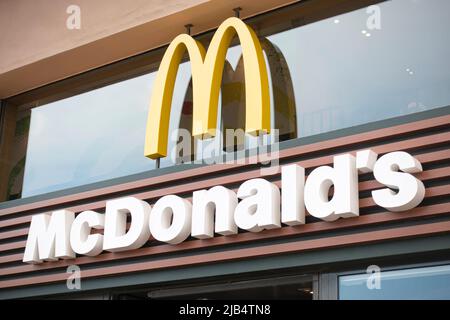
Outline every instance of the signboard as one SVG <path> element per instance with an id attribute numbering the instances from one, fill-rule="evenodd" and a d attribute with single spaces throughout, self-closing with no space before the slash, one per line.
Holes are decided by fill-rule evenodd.
<path id="1" fill-rule="evenodd" d="M 50 214 L 39 214 L 32 217 L 23 261 L 29 263 L 75 258 L 76 254 L 94 256 L 100 254 L 103 250 L 113 252 L 136 249 L 144 245 L 150 236 L 159 241 L 175 245 L 185 240 L 190 236 L 200 239 L 212 238 L 216 234 L 226 236 L 238 233 L 238 229 L 257 232 L 267 229 L 281 228 L 282 225 L 295 225 L 304 224 L 306 211 L 312 216 L 331 223 L 340 218 L 354 218 L 359 216 L 358 174 L 373 171 L 375 179 L 384 186 L 371 192 L 374 203 L 391 211 L 397 212 L 409 210 L 415 207 L 423 200 L 425 193 L 424 184 L 412 174 L 423 171 L 420 162 L 408 153 L 400 151 L 388 153 L 380 157 L 371 150 L 362 150 L 354 155 L 344 154 L 333 157 L 333 166 L 321 166 L 313 170 L 306 179 L 304 168 L 296 164 L 283 166 L 281 170 L 281 190 L 273 183 L 265 179 L 259 178 L 246 181 L 240 185 L 236 192 L 223 186 L 216 186 L 208 190 L 193 191 L 192 202 L 176 195 L 165 195 L 152 205 L 134 197 L 126 197 L 107 201 L 105 214 L 92 211 L 81 212 L 76 217 L 74 212 L 67 210 L 58 210 Z M 91 229 L 103 229 L 103 234 L 98 232 L 94 233 Z M 127 216 L 132 216 L 128 227 Z"/>

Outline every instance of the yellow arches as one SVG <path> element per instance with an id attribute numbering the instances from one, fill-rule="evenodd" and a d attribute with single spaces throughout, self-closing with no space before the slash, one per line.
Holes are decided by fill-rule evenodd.
<path id="1" fill-rule="evenodd" d="M 206 52 L 202 44 L 186 34 L 179 35 L 170 44 L 163 57 L 156 77 L 149 109 L 146 132 L 144 153 L 146 157 L 154 159 L 167 156 L 168 135 L 170 114 L 173 92 L 178 68 L 186 49 L 191 62 L 193 94 L 193 115 L 192 134 L 196 137 L 211 136 L 215 134 L 217 122 L 218 102 L 224 65 L 227 51 L 233 37 L 236 33 L 241 43 L 244 64 L 246 103 L 245 132 L 256 135 L 270 130 L 270 102 L 267 71 L 261 45 L 254 31 L 239 19 L 233 17 L 224 21 L 216 31 Z"/>

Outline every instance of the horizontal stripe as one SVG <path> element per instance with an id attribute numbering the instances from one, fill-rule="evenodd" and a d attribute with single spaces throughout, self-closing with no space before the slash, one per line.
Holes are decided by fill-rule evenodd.
<path id="1" fill-rule="evenodd" d="M 415 175 L 420 181 L 427 182 L 436 179 L 442 179 L 450 177 L 450 167 L 446 167 L 442 168 L 425 171 Z M 365 191 L 374 190 L 378 188 L 382 188 L 386 187 L 375 180 L 367 180 L 359 183 L 359 191 Z M 7 239 L 27 235 L 29 228 L 23 228 L 11 231 L 0 232 L 0 239 Z M 281 188 L 281 180 L 272 181 L 274 184 Z M 237 191 L 237 188 L 232 190 Z M 26 222 L 28 222 L 32 219 L 30 219 Z M 192 198 L 187 198 L 190 200 Z"/>
<path id="2" fill-rule="evenodd" d="M 450 185 L 445 185 L 441 186 L 434 187 L 425 189 L 425 199 L 429 198 L 445 196 L 450 195 Z M 24 248 L 26 244 L 26 241 L 16 241 L 18 242 L 13 242 L 1 245 L 0 246 L 0 252 L 5 251 L 21 248 Z M 359 199 L 359 208 L 361 209 L 373 207 L 377 206 L 371 197 L 367 198 Z"/>
<path id="3" fill-rule="evenodd" d="M 174 186 L 164 188 L 160 188 L 156 190 L 138 193 L 128 195 L 147 201 L 170 194 L 177 194 L 190 192 L 211 187 L 217 185 L 225 185 L 234 183 L 238 183 L 245 180 L 255 178 L 262 177 L 260 168 L 239 174 L 233 174 L 216 178 L 210 178 L 197 182 L 181 184 Z M 450 159 L 450 150 L 445 150 L 416 155 L 416 158 L 424 164 L 444 160 Z M 293 162 L 307 168 L 311 168 L 322 165 L 328 165 L 332 163 L 333 156 L 327 156 L 308 160 Z M 66 209 L 78 212 L 89 210 L 99 210 L 105 207 L 106 200 L 79 205 L 66 207 Z M 0 221 L 0 228 L 15 225 L 27 223 L 31 221 L 31 216 L 24 216 L 17 218 L 7 219 Z M 448 142 L 446 139 L 450 140 L 450 132 L 444 138 L 433 135 L 430 139 L 420 140 L 418 144 L 411 143 L 409 147 L 429 146 L 430 140 L 441 142 Z M 388 149 L 384 149 L 384 152 L 388 152 L 400 150 L 394 142 Z M 386 145 L 370 148 L 375 151 Z M 49 210 L 43 210 L 44 213 Z M 275 176 L 280 174 L 278 172 Z"/>
<path id="4" fill-rule="evenodd" d="M 51 206 L 60 205 L 71 202 L 125 191 L 170 182 L 176 182 L 182 179 L 195 177 L 206 174 L 217 173 L 232 169 L 249 167 L 249 164 L 235 164 L 218 164 L 197 168 L 136 181 L 79 193 L 36 202 L 3 209 L 0 210 L 0 216 Z M 450 115 L 444 116 L 410 123 L 353 135 L 292 148 L 280 151 L 279 155 L 280 159 L 283 159 L 295 156 L 303 156 L 307 154 L 324 150 L 342 148 L 353 144 L 362 143 L 377 142 L 387 137 L 396 137 L 408 133 L 413 133 L 429 130 L 450 125 Z M 437 141 L 431 138 L 424 137 L 421 139 L 426 139 L 431 146 Z M 399 144 L 398 149 L 408 148 L 408 144 L 404 145 L 402 140 Z M 448 133 L 442 133 L 434 136 L 444 135 L 444 141 L 449 141 Z M 252 156 L 246 161 L 252 163 Z M 376 152 L 382 152 L 381 149 Z"/>
<path id="5" fill-rule="evenodd" d="M 447 233 L 450 233 L 450 221 L 434 223 L 366 232 L 341 236 L 327 237 L 319 239 L 299 241 L 280 244 L 268 245 L 263 247 L 239 249 L 195 255 L 144 262 L 95 269 L 81 270 L 81 278 L 84 279 L 95 277 L 101 277 L 122 274 L 176 267 L 204 264 L 242 259 L 255 258 L 265 256 L 274 256 L 282 254 L 327 248 L 333 248 L 354 245 L 359 245 L 387 240 L 393 240 Z M 38 276 L 27 277 L 18 279 L 0 281 L 0 288 L 4 288 L 62 281 L 66 281 L 70 275 L 64 272 L 55 274 Z"/>
<path id="6" fill-rule="evenodd" d="M 400 213 L 386 212 L 366 215 L 351 219 L 340 219 L 332 223 L 326 222 L 318 222 L 296 226 L 288 226 L 278 229 L 267 230 L 257 233 L 243 233 L 232 236 L 219 236 L 205 240 L 190 240 L 177 245 L 162 244 L 124 252 L 112 253 L 104 253 L 94 257 L 81 256 L 75 259 L 63 260 L 35 265 L 29 264 L 17 267 L 6 268 L 0 269 L 0 276 L 18 273 L 22 273 L 50 269 L 60 267 L 66 267 L 73 264 L 81 265 L 93 263 L 102 262 L 169 253 L 233 244 L 245 243 L 255 241 L 305 235 L 335 230 L 375 225 L 392 222 L 414 220 L 418 218 L 422 218 L 450 214 L 449 206 L 447 203 L 414 208 L 407 213 Z M 0 257 L 0 263 L 18 261 L 22 260 L 23 254 Z"/>

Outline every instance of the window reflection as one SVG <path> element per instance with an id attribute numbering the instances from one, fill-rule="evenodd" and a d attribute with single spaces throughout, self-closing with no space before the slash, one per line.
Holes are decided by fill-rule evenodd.
<path id="1" fill-rule="evenodd" d="M 187 153 L 185 148 L 178 149 L 175 163 L 187 162 L 204 157 L 204 155 L 194 150 L 201 149 L 198 145 L 203 145 L 203 149 L 207 145 L 217 143 L 218 139 L 222 139 L 222 150 L 226 152 L 232 152 L 246 148 L 253 147 L 255 143 L 254 138 L 245 134 L 245 87 L 244 62 L 241 47 L 238 45 L 228 50 L 223 72 L 219 108 L 220 112 L 217 121 L 219 130 L 223 136 L 212 139 L 205 139 L 205 141 L 197 141 L 191 140 L 191 147 Z M 297 138 L 296 110 L 293 86 L 288 66 L 280 49 L 265 38 L 260 38 L 261 44 L 265 56 L 268 69 L 272 116 L 271 127 L 279 130 L 279 141 Z M 192 110 L 193 106 L 192 95 L 192 78 L 188 84 L 182 108 L 178 128 L 190 131 L 192 124 Z M 236 133 L 234 140 L 228 138 L 226 129 L 241 130 L 242 134 Z M 179 134 L 176 141 L 183 141 L 183 136 Z"/>
<path id="2" fill-rule="evenodd" d="M 30 116 L 30 112 L 28 108 L 19 108 L 14 106 L 13 108 L 2 108 L 0 111 L 0 123 L 3 124 L 0 131 L 0 138 L 1 142 L 0 149 L 0 178 L 2 182 L 0 185 L 0 202 L 2 199 L 13 200 L 22 197 L 22 185 L 24 173 L 25 159 L 25 154 L 27 146 L 27 140 L 29 132 Z"/>
<path id="3" fill-rule="evenodd" d="M 40 107 L 32 109 L 23 192 L 24 197 L 53 191 L 127 175 L 152 169 L 154 165 L 153 161 L 142 156 L 149 91 L 155 75 L 153 73 L 108 86 Z"/>
<path id="4" fill-rule="evenodd" d="M 440 266 L 408 269 L 389 271 L 381 271 L 380 276 L 380 284 L 378 288 L 367 284 L 371 280 L 372 274 L 363 274 L 344 276 L 339 277 L 339 298 L 343 300 L 367 300 L 371 299 L 396 300 L 434 299 L 439 300 L 446 300 L 450 299 L 450 265 Z"/>
<path id="5" fill-rule="evenodd" d="M 268 36 L 268 39 L 282 51 L 289 67 L 294 87 L 298 129 L 300 137 L 421 111 L 450 104 L 450 42 L 448 37 L 450 2 L 445 0 L 395 0 L 379 3 L 380 19 L 380 29 L 368 30 L 367 25 L 372 11 L 367 13 L 366 8 Z"/>

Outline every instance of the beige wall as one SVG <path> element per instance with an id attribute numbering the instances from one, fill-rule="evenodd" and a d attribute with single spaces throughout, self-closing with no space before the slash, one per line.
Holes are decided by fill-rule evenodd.
<path id="1" fill-rule="evenodd" d="M 157 19 L 208 1 L 206 0 L 113 0 L 5 0 L 1 0 L 0 5 L 0 30 L 4 30 L 0 36 L 1 57 L 0 62 L 0 73 L 4 73 L 24 65 L 99 39 L 144 23 L 148 21 Z M 66 12 L 67 7 L 72 4 L 77 4 L 81 9 L 82 24 L 80 30 L 69 30 L 66 26 L 66 19 L 70 16 Z"/>
<path id="2" fill-rule="evenodd" d="M 295 1 L 287 0 L 134 0 L 0 0 L 0 99 L 20 93 L 67 77 L 165 44 L 178 34 L 184 32 L 184 24 L 191 23 L 195 25 L 192 31 L 195 34 L 214 28 L 224 19 L 233 14 L 232 9 L 239 6 L 243 8 L 242 17 L 248 17 Z M 81 29 L 69 30 L 66 26 L 66 21 L 69 16 L 65 9 L 73 3 L 81 8 Z"/>

